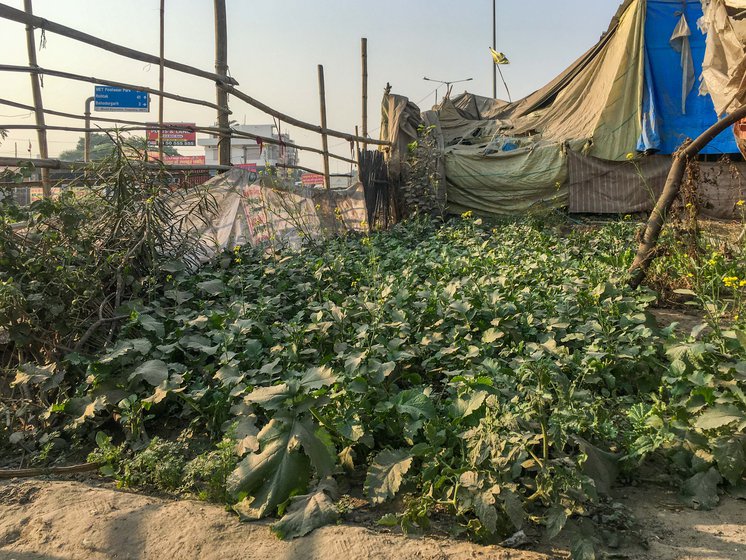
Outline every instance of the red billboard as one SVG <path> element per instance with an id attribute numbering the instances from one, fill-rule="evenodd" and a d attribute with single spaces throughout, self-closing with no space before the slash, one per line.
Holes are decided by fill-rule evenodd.
<path id="1" fill-rule="evenodd" d="M 179 147 L 196 145 L 196 138 L 195 123 L 163 123 L 164 129 L 160 131 L 163 141 L 163 146 L 170 146 Z M 158 147 L 159 135 L 158 123 L 148 123 L 146 133 L 147 143 L 149 148 Z"/>
<path id="2" fill-rule="evenodd" d="M 324 183 L 324 176 L 319 174 L 307 173 L 301 174 L 301 181 L 304 186 L 312 186 L 321 184 L 322 186 Z"/>

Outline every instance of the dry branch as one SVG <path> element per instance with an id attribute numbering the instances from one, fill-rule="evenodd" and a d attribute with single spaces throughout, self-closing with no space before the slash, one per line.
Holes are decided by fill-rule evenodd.
<path id="1" fill-rule="evenodd" d="M 679 192 L 681 183 L 688 163 L 693 158 L 717 136 L 737 122 L 746 117 L 746 107 L 742 107 L 717 122 L 693 141 L 688 141 L 674 154 L 673 162 L 661 195 L 656 204 L 648 220 L 634 261 L 628 272 L 632 275 L 629 283 L 631 287 L 636 288 L 642 283 L 652 262 L 656 255 L 656 245 L 670 209 Z"/>

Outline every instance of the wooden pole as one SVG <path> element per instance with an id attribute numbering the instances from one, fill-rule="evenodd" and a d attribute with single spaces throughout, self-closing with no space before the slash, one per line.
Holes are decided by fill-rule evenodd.
<path id="1" fill-rule="evenodd" d="M 95 97 L 90 97 L 86 99 L 85 106 L 85 115 L 84 128 L 86 129 L 84 139 L 84 162 L 89 163 L 91 159 L 91 134 L 90 130 L 91 128 L 90 124 L 91 118 L 91 103 L 95 102 Z"/>
<path id="2" fill-rule="evenodd" d="M 226 6 L 225 0 L 214 0 L 215 26 L 215 72 L 220 75 L 227 75 L 228 70 L 227 59 L 227 29 Z M 220 87 L 220 82 L 216 82 L 216 99 L 218 107 L 218 128 L 225 130 L 230 128 L 228 104 L 228 93 L 225 89 Z M 219 136 L 218 148 L 220 165 L 231 165 L 231 140 L 230 133 L 221 132 Z"/>
<path id="3" fill-rule="evenodd" d="M 34 31 L 33 26 L 27 24 L 26 29 L 27 46 L 29 65 L 32 69 L 30 74 L 36 121 L 37 126 L 45 127 L 45 119 L 39 74 L 34 70 L 38 69 Z M 37 132 L 39 145 L 39 150 L 41 159 L 48 159 L 49 155 L 48 153 L 47 134 L 45 128 L 39 128 Z M 49 173 L 47 169 L 41 168 L 41 176 L 43 187 L 43 195 L 46 199 L 51 197 L 51 186 L 49 182 Z M 32 15 L 32 0 L 24 0 L 24 7 L 25 11 L 28 15 Z"/>
<path id="4" fill-rule="evenodd" d="M 164 52 L 165 40 L 164 36 L 165 26 L 165 0 L 161 0 L 160 5 L 160 53 L 159 76 L 159 119 L 158 144 L 159 160 L 163 163 L 163 136 L 164 104 L 164 99 L 163 95 L 164 89 L 164 65 L 165 59 Z M 147 139 L 146 141 L 146 152 L 147 150 Z"/>
<path id="5" fill-rule="evenodd" d="M 362 136 L 367 138 L 368 132 L 368 87 L 367 46 L 367 38 L 361 38 L 361 45 L 362 67 Z M 367 142 L 363 142 L 363 149 L 367 151 Z"/>
<path id="6" fill-rule="evenodd" d="M 667 216 L 678 193 L 688 162 L 721 133 L 746 116 L 746 106 L 733 112 L 716 123 L 693 141 L 687 143 L 674 154 L 673 162 L 661 195 L 651 213 L 642 236 L 635 259 L 629 270 L 631 277 L 629 283 L 631 287 L 636 288 L 642 283 L 652 262 L 656 255 L 656 245 Z"/>
<path id="7" fill-rule="evenodd" d="M 25 24 L 57 34 L 128 58 L 152 64 L 160 64 L 159 57 L 115 44 L 96 37 L 45 19 L 28 14 L 4 4 L 0 4 L 0 18 Z M 232 78 L 211 73 L 183 64 L 168 60 L 164 60 L 165 66 L 171 69 L 214 81 L 221 81 L 229 84 L 238 85 L 237 81 Z"/>
<path id="8" fill-rule="evenodd" d="M 327 127 L 327 119 L 325 95 L 325 91 L 324 72 L 323 65 L 318 65 L 318 75 L 320 104 L 321 126 L 324 131 Z M 325 181 L 326 188 L 330 190 L 330 172 L 328 146 L 328 137 L 326 133 L 322 132 L 322 144 Z"/>

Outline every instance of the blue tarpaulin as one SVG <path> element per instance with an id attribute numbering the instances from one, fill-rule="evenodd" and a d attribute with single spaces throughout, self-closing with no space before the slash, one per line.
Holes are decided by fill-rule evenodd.
<path id="1" fill-rule="evenodd" d="M 671 154 L 688 138 L 695 138 L 718 120 L 710 95 L 699 96 L 699 87 L 705 48 L 705 37 L 697 26 L 698 19 L 702 17 L 702 8 L 700 0 L 647 0 L 647 8 L 645 28 L 645 80 L 643 100 L 643 130 L 638 146 L 639 151 L 655 150 L 662 154 Z M 674 49 L 670 41 L 683 13 L 691 33 L 689 40 L 694 67 L 695 84 L 686 99 L 686 113 L 682 113 L 682 82 L 684 78 L 681 53 Z M 701 153 L 710 154 L 737 153 L 738 149 L 731 131 L 727 130 L 709 144 Z"/>

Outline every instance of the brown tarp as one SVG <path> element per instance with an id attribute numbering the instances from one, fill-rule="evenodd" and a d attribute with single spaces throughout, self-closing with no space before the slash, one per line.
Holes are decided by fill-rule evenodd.
<path id="1" fill-rule="evenodd" d="M 635 161 L 611 162 L 589 157 L 570 151 L 568 155 L 569 209 L 570 213 L 629 213 L 650 211 L 659 197 L 672 163 L 671 156 L 648 156 Z M 737 201 L 746 199 L 746 162 L 699 162 L 699 179 L 696 188 L 702 215 L 712 218 L 729 219 L 742 218 Z"/>

